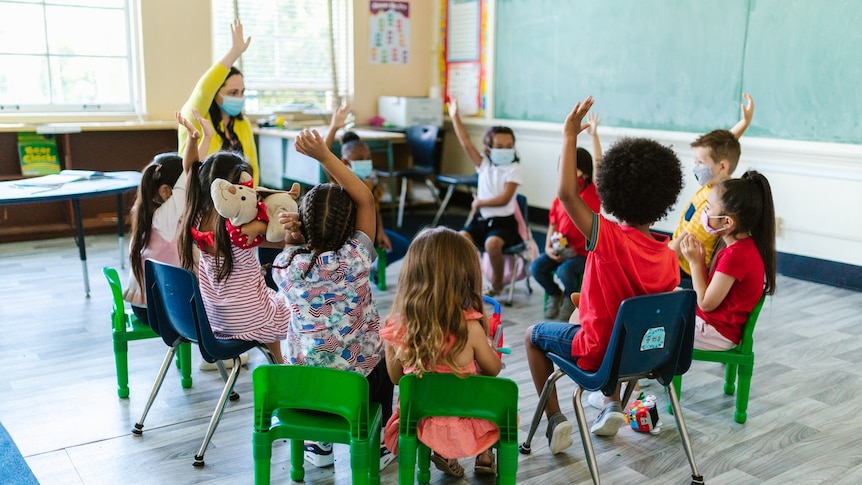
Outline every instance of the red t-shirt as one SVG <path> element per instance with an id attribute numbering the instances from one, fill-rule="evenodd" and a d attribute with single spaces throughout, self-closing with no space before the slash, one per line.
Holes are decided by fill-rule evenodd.
<path id="1" fill-rule="evenodd" d="M 680 278 L 678 261 L 675 252 L 668 247 L 669 237 L 657 234 L 650 237 L 631 227 L 619 225 L 598 214 L 593 215 L 593 233 L 587 242 L 588 253 L 579 306 L 579 322 L 582 329 L 575 334 L 572 345 L 572 356 L 577 358 L 577 365 L 586 370 L 594 370 L 599 368 L 606 352 L 619 308 L 623 300 L 635 296 L 671 291 L 679 284 Z"/>
<path id="2" fill-rule="evenodd" d="M 763 293 L 765 277 L 765 269 L 763 261 L 753 239 L 749 237 L 741 240 L 723 249 L 716 255 L 713 269 L 708 278 L 707 286 L 717 271 L 735 279 L 723 301 L 712 312 L 705 312 L 698 307 L 696 312 L 704 321 L 714 327 L 722 336 L 735 343 L 739 343 L 743 333 L 745 324 L 751 312 Z"/>
<path id="3" fill-rule="evenodd" d="M 554 198 L 549 213 L 549 225 L 557 225 L 556 230 L 564 235 L 567 239 L 569 247 L 573 248 L 576 254 L 587 256 L 586 243 L 586 239 L 568 215 L 558 198 Z M 600 212 L 600 201 L 596 190 L 595 183 L 590 183 L 587 187 L 580 191 L 580 195 L 594 213 Z"/>

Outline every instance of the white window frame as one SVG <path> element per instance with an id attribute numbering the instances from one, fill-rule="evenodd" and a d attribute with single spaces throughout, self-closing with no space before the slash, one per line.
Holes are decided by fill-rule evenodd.
<path id="1" fill-rule="evenodd" d="M 124 114 L 141 114 L 141 89 L 139 32 L 138 19 L 138 0 L 121 0 L 122 7 L 106 6 L 98 6 L 96 1 L 91 2 L 70 0 L 0 0 L 0 4 L 42 5 L 42 21 L 45 26 L 45 43 L 47 51 L 43 53 L 33 53 L 21 54 L 0 44 L 0 55 L 26 55 L 46 58 L 48 67 L 49 103 L 18 103 L 0 100 L 0 115 L 31 114 L 109 114 L 113 115 Z M 128 83 L 128 102 L 120 103 L 101 102 L 97 99 L 90 103 L 62 103 L 57 101 L 58 89 L 62 89 L 62 82 L 58 77 L 53 60 L 63 57 L 81 57 L 86 58 L 99 57 L 99 54 L 68 54 L 51 51 L 57 47 L 50 45 L 45 8 L 53 6 L 100 10 L 108 9 L 115 10 L 122 10 L 124 19 L 125 37 L 125 55 L 110 57 L 125 59 Z M 99 29 L 98 25 L 77 25 L 81 29 Z M 8 22 L 15 19 L 3 19 Z"/>

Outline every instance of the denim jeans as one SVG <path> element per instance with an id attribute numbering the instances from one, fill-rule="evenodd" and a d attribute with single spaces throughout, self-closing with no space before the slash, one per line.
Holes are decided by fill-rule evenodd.
<path id="1" fill-rule="evenodd" d="M 586 257 L 578 255 L 559 263 L 550 258 L 547 254 L 542 254 L 532 263 L 530 268 L 532 276 L 543 288 L 548 296 L 554 296 L 562 294 L 569 295 L 580 290 L 580 281 L 585 269 Z M 562 291 L 554 280 L 555 273 L 562 282 L 565 287 Z"/>

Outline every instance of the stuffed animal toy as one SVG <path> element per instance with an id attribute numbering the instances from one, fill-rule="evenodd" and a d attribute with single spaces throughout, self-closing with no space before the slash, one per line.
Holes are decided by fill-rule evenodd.
<path id="1" fill-rule="evenodd" d="M 567 259 L 574 256 L 574 250 L 568 244 L 567 236 L 559 232 L 554 232 L 550 237 L 551 247 L 557 255 Z"/>
<path id="2" fill-rule="evenodd" d="M 299 196 L 300 190 L 299 184 L 295 183 L 288 192 L 259 187 L 254 189 L 242 184 L 232 184 L 226 180 L 217 178 L 211 184 L 211 195 L 215 210 L 226 219 L 225 223 L 232 242 L 240 248 L 250 248 L 259 245 L 265 237 L 268 242 L 283 242 L 285 237 L 285 231 L 283 227 L 278 221 L 278 213 L 283 212 L 298 212 L 298 206 L 296 200 Z M 243 234 L 242 226 L 255 220 L 266 222 L 266 231 L 250 234 Z"/>

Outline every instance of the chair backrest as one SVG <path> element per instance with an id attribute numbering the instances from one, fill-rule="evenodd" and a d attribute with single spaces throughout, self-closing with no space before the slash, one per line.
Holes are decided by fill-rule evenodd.
<path id="1" fill-rule="evenodd" d="M 369 389 L 368 380 L 361 374 L 344 370 L 298 365 L 265 364 L 255 368 L 252 375 L 254 398 L 254 425 L 256 431 L 267 431 L 271 424 L 270 419 L 275 409 L 292 409 L 324 412 L 341 416 L 350 423 L 351 434 L 354 438 L 363 439 L 369 435 L 370 419 L 368 400 Z"/>
<path id="2" fill-rule="evenodd" d="M 750 354 L 753 350 L 753 332 L 766 297 L 766 294 L 763 294 L 749 315 L 744 328 L 743 335 L 736 349 L 743 354 Z"/>
<path id="3" fill-rule="evenodd" d="M 424 417 L 433 416 L 453 416 L 485 419 L 493 422 L 500 428 L 500 442 L 516 442 L 518 438 L 518 386 L 514 381 L 505 378 L 471 375 L 461 378 L 453 374 L 441 373 L 426 373 L 420 378 L 413 374 L 406 374 L 399 381 L 400 418 L 399 433 L 415 436 L 417 423 Z"/>
<path id="4" fill-rule="evenodd" d="M 125 303 L 122 294 L 122 285 L 118 273 L 114 268 L 108 267 L 103 267 L 102 271 L 109 285 L 112 295 L 113 300 L 112 305 L 112 323 L 113 331 L 117 332 L 121 332 L 125 331 L 126 321 L 127 316 L 125 309 Z"/>
<path id="5" fill-rule="evenodd" d="M 195 319 L 194 299 L 197 293 L 197 282 L 195 276 L 186 269 L 148 259 L 144 263 L 148 319 L 150 324 L 162 338 L 165 343 L 170 346 L 175 346 L 183 339 L 192 342 L 198 341 Z"/>
<path id="6" fill-rule="evenodd" d="M 519 233 L 520 237 L 525 241 L 532 238 L 529 226 L 528 207 L 527 197 L 521 194 L 516 194 L 516 200 L 519 211 L 515 213 L 516 220 L 520 215 L 520 220 L 517 220 Z"/>
<path id="7" fill-rule="evenodd" d="M 607 352 L 597 374 L 604 374 L 603 393 L 611 395 L 620 379 L 650 375 L 666 387 L 672 382 L 673 376 L 686 372 L 691 364 L 694 333 L 696 294 L 693 290 L 680 290 L 663 293 L 632 297 L 623 301 L 619 309 Z"/>
<path id="8" fill-rule="evenodd" d="M 406 141 L 409 152 L 412 158 L 413 169 L 426 169 L 429 173 L 434 173 L 435 167 L 435 150 L 439 131 L 439 127 L 432 125 L 415 125 L 407 128 L 406 133 Z"/>

